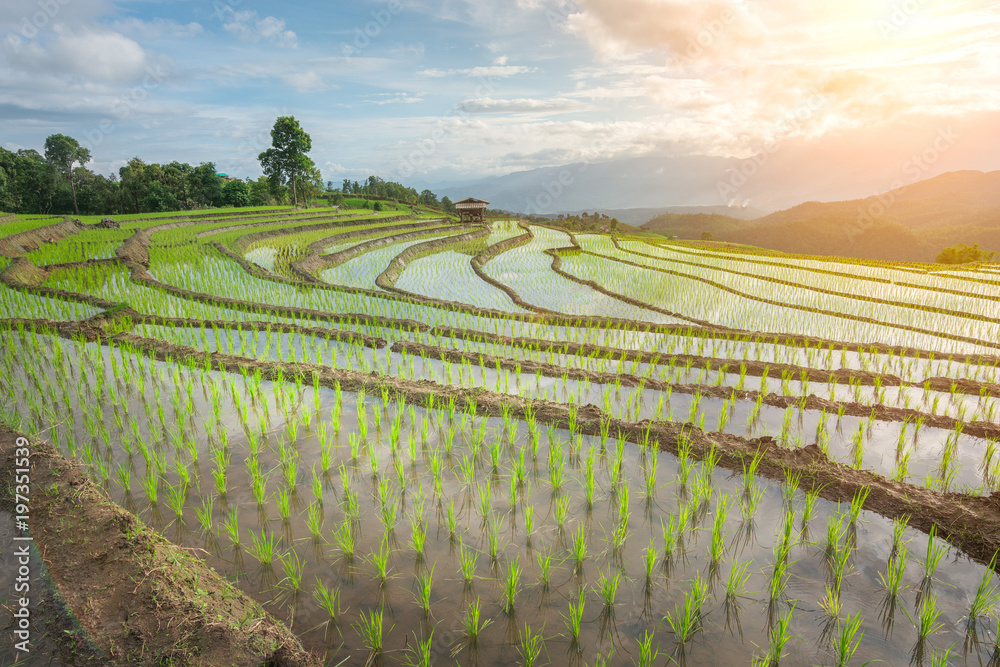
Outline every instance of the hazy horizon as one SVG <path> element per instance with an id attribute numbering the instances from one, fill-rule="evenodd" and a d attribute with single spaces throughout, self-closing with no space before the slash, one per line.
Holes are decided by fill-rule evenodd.
<path id="1" fill-rule="evenodd" d="M 45 137 L 56 132 L 75 137 L 94 154 L 90 169 L 108 175 L 136 155 L 148 161 L 215 162 L 218 170 L 242 177 L 261 174 L 255 156 L 271 142 L 268 133 L 276 115 L 295 115 L 313 139 L 312 157 L 327 181 L 360 180 L 373 173 L 392 180 L 441 188 L 491 177 L 582 162 L 599 164 L 644 157 L 684 166 L 710 157 L 729 161 L 714 190 L 687 202 L 665 191 L 662 205 L 745 204 L 773 208 L 799 201 L 870 195 L 953 170 L 1000 170 L 1000 11 L 988 2 L 848 2 L 820 8 L 776 0 L 688 2 L 668 0 L 519 0 L 501 2 L 395 0 L 342 5 L 223 2 L 145 2 L 97 0 L 36 0 L 0 6 L 0 101 L 3 147 L 41 149 Z"/>

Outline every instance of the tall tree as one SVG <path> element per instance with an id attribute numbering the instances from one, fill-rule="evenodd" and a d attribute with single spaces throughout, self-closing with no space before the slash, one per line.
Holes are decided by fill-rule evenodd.
<path id="1" fill-rule="evenodd" d="M 89 149 L 80 146 L 76 139 L 60 134 L 49 135 L 45 142 L 45 159 L 69 180 L 71 188 L 75 214 L 80 215 L 77 199 L 73 171 L 73 165 L 78 162 L 82 166 L 90 160 L 91 156 Z"/>
<path id="2" fill-rule="evenodd" d="M 297 206 L 297 182 L 301 174 L 309 174 L 315 166 L 312 160 L 306 155 L 311 149 L 311 138 L 302 128 L 293 116 L 283 116 L 277 118 L 271 131 L 272 147 L 257 155 L 264 173 L 280 184 L 291 183 L 293 200 Z"/>

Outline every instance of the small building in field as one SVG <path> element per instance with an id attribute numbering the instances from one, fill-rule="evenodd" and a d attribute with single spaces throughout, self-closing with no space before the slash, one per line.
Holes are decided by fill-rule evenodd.
<path id="1" fill-rule="evenodd" d="M 468 198 L 454 203 L 459 215 L 462 223 L 483 223 L 485 219 L 485 212 L 489 202 L 473 198 Z"/>

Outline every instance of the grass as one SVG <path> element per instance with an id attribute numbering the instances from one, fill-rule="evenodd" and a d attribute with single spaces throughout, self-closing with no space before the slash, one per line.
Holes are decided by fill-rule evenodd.
<path id="1" fill-rule="evenodd" d="M 539 568 L 540 582 L 543 590 L 548 590 L 551 580 L 551 572 L 553 560 L 551 554 L 545 554 L 539 553 L 537 556 L 537 560 Z"/>
<path id="2" fill-rule="evenodd" d="M 462 624 L 467 644 L 473 647 L 477 646 L 480 634 L 492 621 L 489 619 L 481 620 L 481 609 L 478 597 L 467 608 L 462 618 Z"/>
<path id="3" fill-rule="evenodd" d="M 464 584 L 468 587 L 474 583 L 479 554 L 475 551 L 470 549 L 467 550 L 464 543 L 460 543 L 459 554 L 460 571 L 462 575 Z"/>
<path id="4" fill-rule="evenodd" d="M 654 667 L 660 654 L 658 644 L 655 648 L 652 643 L 654 638 L 654 634 L 646 631 L 642 639 L 637 639 L 638 645 L 638 657 L 637 664 L 641 667 Z"/>
<path id="5" fill-rule="evenodd" d="M 388 540 L 389 539 L 383 538 L 380 550 L 369 554 L 366 560 L 372 564 L 375 569 L 376 576 L 380 586 L 385 586 L 388 579 L 389 564 L 391 555 L 391 551 Z"/>
<path id="6" fill-rule="evenodd" d="M 544 646 L 544 638 L 541 633 L 535 635 L 530 626 L 526 623 L 524 627 L 518 647 L 522 667 L 532 667 L 540 657 Z"/>
<path id="7" fill-rule="evenodd" d="M 251 530 L 252 546 L 251 553 L 263 567 L 269 567 L 272 565 L 278 540 L 273 534 L 268 534 L 265 530 L 261 530 L 258 534 Z"/>
<path id="8" fill-rule="evenodd" d="M 579 647 L 585 602 L 585 590 L 582 586 L 578 591 L 576 604 L 571 600 L 569 603 L 569 612 L 566 618 L 567 626 L 570 636 L 571 642 L 574 647 Z"/>
<path id="9" fill-rule="evenodd" d="M 948 546 L 945 542 L 939 544 L 936 538 L 936 526 L 932 526 L 928 534 L 928 538 L 926 554 L 924 562 L 924 579 L 925 583 L 930 583 L 934 576 L 944 556 L 948 550 Z"/>
<path id="10" fill-rule="evenodd" d="M 503 598 L 501 604 L 504 611 L 508 614 L 513 614 L 515 601 L 520 585 L 521 570 L 518 563 L 518 559 L 516 558 L 508 564 L 507 575 L 503 582 Z"/>
<path id="11" fill-rule="evenodd" d="M 667 612 L 666 621 L 673 632 L 678 645 L 683 646 L 690 640 L 699 627 L 701 618 L 698 598 L 698 594 L 690 590 L 685 596 L 683 603 L 675 606 L 672 612 Z"/>
<path id="12" fill-rule="evenodd" d="M 387 632 L 384 628 L 384 610 L 371 610 L 367 615 L 362 611 L 358 622 L 354 628 L 368 651 L 369 661 L 382 655 L 384 635 L 395 627 L 391 625 Z"/>
<path id="13" fill-rule="evenodd" d="M 282 581 L 287 582 L 293 591 L 298 592 L 301 588 L 301 583 L 303 574 L 304 564 L 293 549 L 287 554 L 279 556 L 280 565 L 285 576 Z"/>
<path id="14" fill-rule="evenodd" d="M 405 580 L 390 571 L 454 548 L 453 571 L 431 570 L 438 586 L 459 579 L 480 588 L 434 602 L 434 615 L 460 615 L 470 596 L 489 587 L 488 600 L 519 616 L 535 613 L 533 592 L 577 597 L 581 590 L 620 614 L 626 593 L 644 576 L 649 600 L 698 571 L 713 580 L 726 562 L 725 599 L 749 602 L 751 581 L 760 584 L 759 606 L 794 594 L 787 577 L 828 567 L 827 576 L 801 582 L 823 592 L 842 634 L 860 617 L 843 590 L 872 591 L 876 573 L 888 593 L 904 597 L 911 552 L 906 550 L 905 521 L 895 522 L 890 556 L 881 568 L 852 543 L 865 501 L 860 495 L 841 516 L 807 492 L 809 476 L 790 475 L 769 492 L 759 478 L 766 454 L 744 457 L 742 480 L 724 481 L 711 468 L 732 462 L 722 444 L 703 464 L 701 434 L 691 425 L 680 439 L 676 479 L 670 455 L 657 453 L 656 429 L 635 421 L 638 409 L 665 421 L 672 414 L 739 432 L 732 419 L 753 409 L 794 445 L 814 411 L 799 401 L 805 396 L 831 394 L 836 407 L 823 410 L 817 440 L 846 435 L 846 464 L 879 465 L 873 431 L 889 422 L 867 416 L 873 394 L 892 407 L 893 393 L 836 377 L 861 369 L 869 377 L 893 375 L 909 383 L 936 376 L 994 384 L 998 374 L 987 364 L 917 356 L 886 347 L 901 333 L 888 325 L 852 324 L 839 328 L 830 316 L 767 305 L 760 316 L 738 306 L 713 310 L 669 284 L 649 283 L 628 265 L 599 257 L 653 255 L 646 264 L 682 270 L 692 254 L 646 243 L 618 251 L 607 237 L 578 236 L 585 253 L 561 258 L 567 267 L 606 288 L 614 267 L 632 296 L 760 335 L 616 323 L 614 327 L 579 318 L 592 312 L 588 302 L 556 325 L 544 318 L 479 317 L 462 307 L 428 308 L 427 304 L 258 279 L 181 227 L 151 249 L 151 276 L 206 295 L 238 295 L 256 305 L 237 308 L 182 298 L 133 283 L 125 270 L 104 264 L 55 274 L 50 284 L 128 303 L 141 313 L 229 322 L 221 326 L 160 327 L 134 320 L 135 334 L 154 340 L 281 362 L 227 373 L 199 360 L 155 359 L 132 348 L 7 329 L 0 377 L 14 413 L 34 429 L 61 422 L 69 411 L 58 404 L 64 394 L 79 416 L 50 435 L 61 448 L 72 447 L 98 480 L 112 474 L 118 487 L 147 495 L 139 511 L 162 528 L 157 502 L 183 520 L 186 498 L 202 498 L 194 513 L 208 539 L 216 528 L 240 546 L 239 509 L 254 526 L 246 551 L 280 559 L 284 585 L 297 587 L 299 557 L 311 568 L 330 564 L 321 535 L 350 560 L 365 545 L 367 570 L 352 585 L 389 597 Z M 894 434 L 879 474 L 913 480 L 939 477 L 956 489 L 971 473 L 957 466 L 959 428 L 947 430 L 941 470 L 931 469 L 916 451 L 940 431 L 926 422 L 919 444 L 909 424 Z M 725 524 L 736 513 L 725 492 L 739 492 L 740 517 L 746 525 L 772 515 L 776 503 L 801 509 L 801 515 L 782 511 L 773 565 L 748 556 L 743 525 L 732 543 Z M 363 344 L 275 328 L 294 323 L 340 334 L 357 331 L 390 340 L 413 339 L 469 353 L 461 363 L 373 348 Z M 926 390 L 924 402 L 917 383 L 895 405 L 973 422 L 996 407 L 986 395 L 965 419 L 960 392 Z M 760 256 L 728 256 L 721 246 L 699 259 L 712 273 L 753 272 Z M 446 375 L 464 392 L 397 396 L 384 378 L 441 383 Z M 772 364 L 770 388 L 784 405 L 728 392 L 736 382 L 753 384 L 761 369 L 750 361 Z M 968 592 L 970 618 L 990 615 L 997 604 L 996 580 L 986 575 Z M 575 288 L 538 281 L 524 299 L 574 308 Z M 944 542 L 930 540 L 922 565 L 927 583 L 949 580 Z M 524 256 L 509 250 L 490 261 L 527 288 L 537 275 L 519 270 Z M 330 381 L 342 371 L 363 373 L 368 394 L 359 391 L 359 408 Z M 660 515 L 662 538 L 639 555 L 625 540 L 644 531 Z M 841 346 L 769 338 L 775 321 L 792 333 L 849 341 Z M 630 657 L 641 663 L 664 660 L 642 627 Z M 522 397 L 510 402 L 472 401 L 493 387 L 509 387 Z M 366 320 L 377 315 L 437 326 L 433 333 Z M 800 273 L 834 290 L 827 273 L 770 266 L 767 274 Z M 824 562 L 815 563 L 807 530 L 810 520 L 828 523 L 815 537 Z M 650 316 L 607 299 L 602 315 Z M 604 408 L 597 419 L 582 407 L 599 386 Z M 707 398 L 709 384 L 728 390 L 721 413 Z M 893 276 L 902 269 L 865 263 L 858 273 Z M 615 381 L 580 381 L 576 369 L 615 375 Z M 553 513 L 534 510 L 533 493 L 549 494 Z M 692 619 L 706 597 L 700 589 L 687 592 Z M 409 644 L 444 641 L 427 626 Z M 400 512 L 408 517 L 407 540 L 394 538 Z M 640 490 L 645 501 L 630 518 L 629 492 Z M 953 280 L 915 272 L 905 280 L 947 283 Z M 430 578 L 422 565 L 414 569 L 420 605 L 423 583 Z M 91 313 L 50 302 L 33 310 Z M 567 243 L 562 233 L 535 227 L 538 237 Z M 313 496 L 303 503 L 295 485 L 309 479 Z M 212 552 L 231 577 L 236 558 Z M 798 569 L 789 555 L 796 540 L 806 564 Z M 538 374 L 513 370 L 530 362 L 550 367 Z M 993 442 L 983 463 L 989 471 L 999 459 Z M 0 292 L 0 299 L 30 316 L 31 309 Z M 492 572 L 477 577 L 480 555 L 489 558 Z M 510 648 L 518 645 L 513 614 L 508 626 Z M 259 504 L 257 521 L 242 501 L 252 497 Z M 280 310 L 291 303 L 310 310 L 310 316 Z M 837 276 L 836 280 L 870 288 L 860 277 Z M 777 363 L 811 373 L 782 372 L 778 386 Z M 230 456 L 246 456 L 247 468 L 230 466 Z M 859 396 L 866 402 L 859 426 L 854 420 Z M 813 378 L 816 369 L 836 374 L 829 382 Z M 940 621 L 954 621 L 942 597 Z M 382 536 L 369 525 L 375 515 L 384 523 Z M 296 552 L 308 532 L 314 549 Z M 245 329 L 248 322 L 267 323 L 268 331 Z M 918 346 L 934 351 L 936 342 L 924 336 Z M 548 450 L 542 453 L 539 434 L 548 430 Z M 280 236 L 270 246 L 292 254 Z M 311 232 L 310 242 L 330 235 L 328 230 Z M 813 261 L 770 256 L 777 263 Z M 537 582 L 525 573 L 538 561 Z M 781 299 L 794 304 L 797 287 Z M 474 299 L 480 287 L 462 285 Z M 862 635 L 846 633 L 848 647 Z"/>
<path id="15" fill-rule="evenodd" d="M 942 613 L 937 609 L 936 599 L 930 593 L 923 595 L 919 608 L 918 617 L 915 623 L 917 629 L 918 641 L 924 642 L 930 635 L 936 632 L 945 626 L 937 621 Z"/>
<path id="16" fill-rule="evenodd" d="M 355 560 L 356 535 L 353 523 L 350 517 L 345 517 L 341 524 L 335 529 L 331 531 L 331 536 L 335 544 L 345 560 L 350 563 Z"/>
<path id="17" fill-rule="evenodd" d="M 834 652 L 837 667 L 846 667 L 859 647 L 864 635 L 864 630 L 860 628 L 863 620 L 860 612 L 853 616 L 849 614 L 839 625 L 838 631 L 834 638 Z"/>
<path id="18" fill-rule="evenodd" d="M 416 596 L 423 612 L 426 616 L 430 614 L 430 605 L 432 589 L 432 583 L 434 567 L 431 567 L 431 569 L 422 571 L 417 575 L 416 586 L 417 584 Z"/>
<path id="19" fill-rule="evenodd" d="M 618 590 L 621 580 L 621 574 L 617 573 L 607 576 L 603 573 L 601 573 L 598 580 L 597 591 L 604 604 L 605 610 L 610 613 L 614 611 L 615 602 Z"/>
<path id="20" fill-rule="evenodd" d="M 322 609 L 326 611 L 329 616 L 331 621 L 337 621 L 340 617 L 342 613 L 340 605 L 340 589 L 336 587 L 326 587 L 317 575 L 316 584 L 313 590 L 313 597 Z"/>
<path id="21" fill-rule="evenodd" d="M 993 581 L 994 568 L 997 560 L 997 554 L 993 555 L 978 586 L 970 607 L 969 618 L 974 619 L 995 614 L 997 607 L 1000 602 L 1000 593 L 997 586 Z"/>
<path id="22" fill-rule="evenodd" d="M 583 564 L 587 554 L 587 549 L 585 528 L 582 524 L 573 536 L 572 550 L 572 554 L 574 569 L 574 573 L 581 575 L 583 572 Z"/>
<path id="23" fill-rule="evenodd" d="M 435 658 L 434 643 L 434 629 L 432 628 L 425 639 L 416 639 L 415 636 L 416 646 L 407 646 L 407 665 L 410 667 L 432 667 Z"/>

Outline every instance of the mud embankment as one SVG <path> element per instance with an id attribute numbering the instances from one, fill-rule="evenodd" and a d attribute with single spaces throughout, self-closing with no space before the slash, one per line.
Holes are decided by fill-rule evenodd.
<path id="1" fill-rule="evenodd" d="M 376 249 L 397 243 L 416 239 L 429 234 L 444 233 L 455 231 L 457 226 L 451 224 L 444 226 L 421 226 L 418 230 L 368 240 L 334 253 L 322 255 L 322 248 L 318 247 L 311 248 L 312 252 L 303 260 L 294 264 L 297 275 L 311 275 L 328 268 L 334 267 Z"/>
<path id="2" fill-rule="evenodd" d="M 964 422 L 945 416 L 931 414 L 907 408 L 899 408 L 882 404 L 870 405 L 852 402 L 832 401 L 815 395 L 801 396 L 788 396 L 771 393 L 766 394 L 753 390 L 741 390 L 730 387 L 698 384 L 679 384 L 628 374 L 611 373 L 479 353 L 468 353 L 458 350 L 405 341 L 396 341 L 391 348 L 392 352 L 410 354 L 430 359 L 445 360 L 454 363 L 465 363 L 524 374 L 569 379 L 610 386 L 642 387 L 649 390 L 752 403 L 760 400 L 762 404 L 782 409 L 792 408 L 837 414 L 841 411 L 847 416 L 873 418 L 880 421 L 914 423 L 920 422 L 924 426 L 952 431 L 960 426 L 963 434 L 981 438 L 1000 438 L 1000 425 L 987 422 Z"/>
<path id="3" fill-rule="evenodd" d="M 45 287 L 44 284 L 51 275 L 50 267 L 38 267 L 25 257 L 19 257 L 0 273 L 0 282 L 11 288 L 38 296 L 42 296 L 81 303 L 102 309 L 114 308 L 116 303 L 103 299 L 80 293 Z"/>
<path id="4" fill-rule="evenodd" d="M 551 269 L 554 273 L 574 282 L 587 287 L 604 295 L 631 305 L 676 319 L 689 322 L 705 328 L 709 328 L 715 331 L 735 331 L 709 322 L 657 307 L 607 289 L 593 281 L 581 279 L 561 269 L 562 261 L 560 255 L 567 252 L 584 252 L 573 234 L 567 231 L 559 230 L 568 235 L 572 245 L 548 250 L 544 252 L 552 258 Z"/>
<path id="5" fill-rule="evenodd" d="M 341 323 L 347 320 L 353 320 L 360 324 L 366 324 L 409 331 L 425 331 L 430 327 L 418 322 L 358 313 L 332 313 L 311 309 L 260 303 L 200 293 L 166 284 L 154 279 L 148 272 L 148 242 L 154 232 L 177 226 L 173 224 L 139 231 L 128 239 L 117 251 L 118 256 L 129 270 L 132 281 L 177 297 L 209 305 L 220 306 L 244 312 L 268 312 L 277 316 Z"/>
<path id="6" fill-rule="evenodd" d="M 770 438 L 749 439 L 720 433 L 706 433 L 691 425 L 654 421 L 629 422 L 612 417 L 593 405 L 581 407 L 490 392 L 480 388 L 452 387 L 425 380 L 418 381 L 300 363 L 264 362 L 223 354 L 212 354 L 122 333 L 101 342 L 108 345 L 125 346 L 156 358 L 203 367 L 207 362 L 222 372 L 260 372 L 265 379 L 276 381 L 312 380 L 314 373 L 321 385 L 353 392 L 364 390 L 371 395 L 385 388 L 409 403 L 423 406 L 440 405 L 453 399 L 460 410 L 474 403 L 478 413 L 499 416 L 505 413 L 518 420 L 526 420 L 529 414 L 540 422 L 598 437 L 603 431 L 634 443 L 650 443 L 675 454 L 681 440 L 688 442 L 695 458 L 703 458 L 713 447 L 719 455 L 719 466 L 740 473 L 756 457 L 761 457 L 758 474 L 783 482 L 788 474 L 801 476 L 800 487 L 833 501 L 847 502 L 863 491 L 869 492 L 863 507 L 891 519 L 909 517 L 911 525 L 926 532 L 936 525 L 937 534 L 985 564 L 1000 550 L 1000 492 L 987 497 L 940 492 L 890 480 L 867 470 L 856 470 L 830 460 L 815 444 L 796 451 L 784 448 Z"/>
<path id="7" fill-rule="evenodd" d="M 529 225 L 519 221 L 518 226 L 525 230 L 525 233 L 514 238 L 505 240 L 488 247 L 485 251 L 477 255 L 470 260 L 470 264 L 473 270 L 480 279 L 505 293 L 515 304 L 524 309 L 538 313 L 558 315 L 556 312 L 527 302 L 511 287 L 500 281 L 493 278 L 487 274 L 484 268 L 486 264 L 501 254 L 515 248 L 528 244 L 534 237 Z"/>
<path id="8" fill-rule="evenodd" d="M 412 298 L 420 298 L 424 296 L 397 288 L 395 284 L 409 263 L 422 255 L 442 251 L 455 245 L 487 237 L 491 232 L 490 227 L 485 227 L 475 227 L 470 231 L 441 239 L 435 239 L 411 246 L 392 259 L 386 269 L 376 277 L 375 284 L 386 291 L 394 292 Z M 451 302 L 441 301 L 456 306 L 463 305 L 456 302 Z"/>
<path id="9" fill-rule="evenodd" d="M 62 222 L 37 228 L 9 236 L 0 237 L 0 256 L 11 258 L 22 256 L 39 248 L 46 243 L 54 243 L 88 229 L 88 227 L 78 220 L 66 218 Z"/>
<path id="10" fill-rule="evenodd" d="M 761 266 L 765 266 L 794 271 L 811 273 L 855 280 L 862 279 L 866 282 L 891 287 L 902 287 L 922 291 L 965 297 L 973 296 L 978 299 L 1000 302 L 1000 296 L 980 293 L 971 294 L 967 291 L 937 287 L 873 276 L 861 276 L 847 272 L 802 265 L 789 264 L 761 259 L 754 255 L 742 255 L 734 252 L 726 253 L 707 251 L 698 253 L 685 250 L 678 246 L 671 246 L 670 251 L 675 253 L 693 257 L 704 257 L 729 262 L 741 262 Z M 620 243 L 617 237 L 612 236 L 612 241 L 619 250 L 626 253 L 662 261 L 673 261 L 668 258 L 625 248 Z M 902 271 L 894 264 L 882 268 Z M 691 266 L 712 266 L 688 261 Z M 872 267 L 870 264 L 859 263 L 860 266 Z M 915 273 L 908 269 L 905 273 Z M 955 278 L 964 278 L 962 275 Z"/>
<path id="11" fill-rule="evenodd" d="M 378 229 L 374 227 L 339 235 L 332 235 L 311 243 L 302 258 L 290 263 L 290 267 L 294 274 L 306 282 L 326 284 L 315 275 L 333 265 L 328 259 L 331 255 L 325 255 L 324 250 L 331 245 L 337 243 L 363 239 L 371 236 L 372 232 L 424 230 L 420 233 L 431 233 L 441 228 L 439 219 L 431 221 L 424 221 Z M 393 235 L 372 240 L 394 239 L 403 235 L 398 233 Z M 342 252 L 349 252 L 354 248 L 349 248 Z"/>
<path id="12" fill-rule="evenodd" d="M 248 596 L 202 562 L 150 529 L 133 515 L 111 502 L 106 493 L 87 479 L 78 468 L 42 439 L 19 440 L 20 434 L 0 424 L 0 469 L 11 472 L 30 460 L 30 532 L 67 607 L 68 640 L 74 648 L 66 657 L 69 664 L 101 664 L 87 652 L 91 642 L 114 664 L 150 667 L 169 664 L 286 666 L 319 667 L 322 661 L 303 650 L 295 635 Z M 12 502 L 6 489 L 13 487 L 11 478 L 0 485 L 4 505 Z M 79 627 L 87 634 L 85 638 L 77 636 Z"/>
<path id="13" fill-rule="evenodd" d="M 349 226 L 353 226 L 367 222 L 380 221 L 390 223 L 409 219 L 413 216 L 405 215 L 388 218 L 371 218 L 355 216 L 335 216 L 329 223 L 300 225 L 293 227 L 284 227 L 262 231 L 240 236 L 233 244 L 234 251 L 242 253 L 252 244 L 271 238 L 306 232 Z M 299 222 L 294 220 L 285 222 Z M 326 217 L 320 217 L 319 219 L 326 219 Z"/>
<path id="14" fill-rule="evenodd" d="M 624 265 L 691 280 L 706 284 L 742 298 L 779 307 L 849 320 L 928 336 L 1000 350 L 1000 343 L 993 341 L 987 341 L 957 334 L 935 331 L 901 323 L 890 323 L 866 316 L 788 303 L 740 291 L 722 283 L 703 277 L 663 268 L 654 267 L 618 258 L 612 258 L 587 251 L 580 251 L 586 254 Z M 904 304 L 868 297 L 858 297 L 818 288 L 811 288 L 787 281 L 763 278 L 765 281 L 841 297 L 847 296 L 853 299 L 886 305 L 899 306 Z M 954 316 L 957 311 L 944 311 L 922 306 L 913 306 L 914 309 Z M 760 276 L 729 271 L 736 274 L 761 279 Z M 687 263 L 676 260 L 663 260 L 682 264 Z M 973 317 L 967 313 L 960 317 Z M 987 320 L 998 323 L 1000 320 Z"/>

